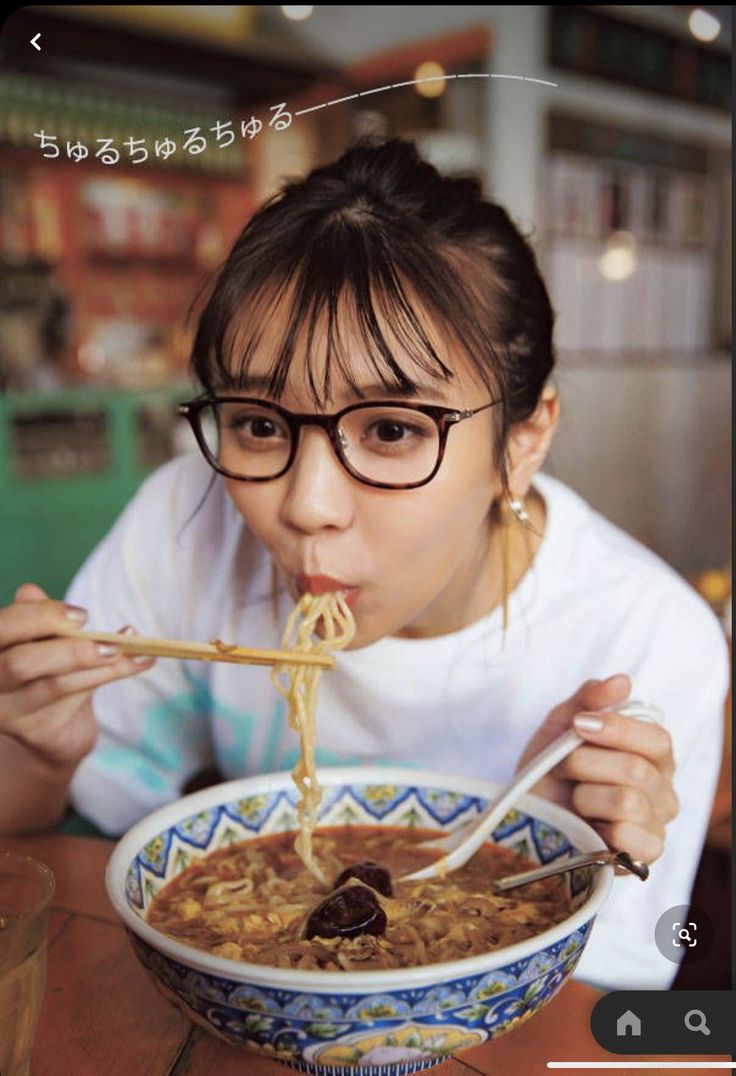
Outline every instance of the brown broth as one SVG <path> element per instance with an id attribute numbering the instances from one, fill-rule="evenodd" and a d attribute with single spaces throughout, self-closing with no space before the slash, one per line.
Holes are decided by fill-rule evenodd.
<path id="1" fill-rule="evenodd" d="M 442 834 L 438 831 L 369 826 L 344 826 L 317 829 L 314 840 L 315 855 L 330 879 L 335 879 L 345 867 L 370 860 L 387 867 L 394 881 L 393 897 L 377 896 L 388 920 L 384 934 L 308 939 L 303 935 L 309 914 L 330 892 L 308 872 L 293 849 L 295 832 L 268 835 L 213 852 L 184 871 L 158 894 L 148 912 L 148 923 L 182 942 L 228 958 L 292 968 L 350 970 L 406 967 L 464 958 L 512 944 L 535 935 L 569 917 L 571 910 L 565 887 L 557 877 L 502 895 L 494 895 L 488 880 L 534 867 L 534 863 L 498 845 L 485 844 L 464 867 L 446 876 L 421 881 L 396 883 L 395 878 L 433 862 L 440 854 L 418 843 Z M 222 882 L 233 885 L 212 889 Z"/>

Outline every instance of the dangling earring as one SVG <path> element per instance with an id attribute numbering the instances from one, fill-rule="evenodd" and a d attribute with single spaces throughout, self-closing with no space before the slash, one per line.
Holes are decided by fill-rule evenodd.
<path id="1" fill-rule="evenodd" d="M 517 520 L 523 524 L 526 524 L 530 522 L 530 517 L 525 507 L 523 499 L 517 498 L 513 498 L 508 501 L 508 507 Z"/>
<path id="2" fill-rule="evenodd" d="M 530 517 L 525 508 L 523 499 L 515 498 L 510 498 L 501 502 L 500 509 L 502 528 L 502 590 L 503 630 L 504 636 L 507 630 L 509 619 L 509 601 L 511 581 L 511 532 L 514 519 L 523 524 L 530 523 Z"/>

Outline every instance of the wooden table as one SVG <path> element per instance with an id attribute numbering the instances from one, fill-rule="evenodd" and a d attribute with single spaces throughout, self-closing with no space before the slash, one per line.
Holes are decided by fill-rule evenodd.
<path id="1" fill-rule="evenodd" d="M 0 851 L 14 851 L 35 856 L 53 869 L 57 884 L 49 922 L 49 964 L 48 983 L 31 1065 L 32 1076 L 258 1076 L 285 1076 L 289 1070 L 275 1062 L 224 1044 L 192 1025 L 157 992 L 138 963 L 104 890 L 104 869 L 113 846 L 111 841 L 49 833 L 31 837 L 0 838 Z M 605 1071 L 624 1074 L 626 1060 L 597 1046 L 589 1030 L 589 1015 L 601 992 L 578 982 L 567 982 L 555 999 L 526 1025 L 431 1069 L 433 1076 L 547 1076 L 546 1060 L 619 1060 L 622 1067 Z M 664 1074 L 675 1071 L 666 1065 L 675 1058 L 640 1057 L 644 1060 L 662 1060 L 662 1067 L 647 1072 Z"/>

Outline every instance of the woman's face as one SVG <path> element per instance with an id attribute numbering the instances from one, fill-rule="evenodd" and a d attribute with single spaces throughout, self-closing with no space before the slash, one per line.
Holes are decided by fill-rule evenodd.
<path id="1" fill-rule="evenodd" d="M 314 589 L 304 577 L 328 576 L 347 587 L 357 627 L 353 649 L 387 636 L 425 637 L 455 631 L 479 618 L 491 607 L 494 589 L 489 580 L 489 508 L 502 489 L 493 457 L 493 407 L 451 427 L 441 468 L 428 484 L 412 490 L 385 490 L 356 481 L 341 465 L 325 432 L 314 426 L 303 427 L 295 461 L 284 475 L 266 483 L 224 479 L 229 495 L 250 529 L 267 547 L 285 579 L 295 601 L 303 589 Z M 381 327 L 403 367 L 424 388 L 405 402 L 437 404 L 458 409 L 474 409 L 490 402 L 491 397 L 459 349 L 452 349 L 428 318 L 422 322 L 442 360 L 455 372 L 452 381 L 437 380 L 413 366 L 384 322 Z M 341 324 L 342 336 L 351 358 L 355 383 L 361 387 L 364 401 L 400 400 L 375 388 L 376 379 L 359 334 Z M 255 387 L 242 389 L 243 394 L 270 399 L 255 379 L 263 378 L 270 368 L 269 349 L 284 335 L 279 316 L 271 316 L 247 372 Z M 299 362 L 303 340 L 298 340 L 284 395 L 277 402 L 293 412 L 318 412 L 304 382 L 304 368 Z M 346 381 L 333 381 L 332 395 L 324 410 L 332 413 L 360 400 Z"/>

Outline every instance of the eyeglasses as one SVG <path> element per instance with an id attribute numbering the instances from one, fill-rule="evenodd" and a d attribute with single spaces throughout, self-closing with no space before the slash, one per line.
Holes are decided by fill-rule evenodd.
<path id="1" fill-rule="evenodd" d="M 383 489 L 412 489 L 426 484 L 435 476 L 442 462 L 450 427 L 498 404 L 496 400 L 472 410 L 461 410 L 424 404 L 357 403 L 332 414 L 300 414 L 256 398 L 229 396 L 209 396 L 180 404 L 177 412 L 188 419 L 199 446 L 210 465 L 223 476 L 244 481 L 268 481 L 283 476 L 296 457 L 302 426 L 315 425 L 325 431 L 341 464 L 352 477 L 365 484 Z"/>

